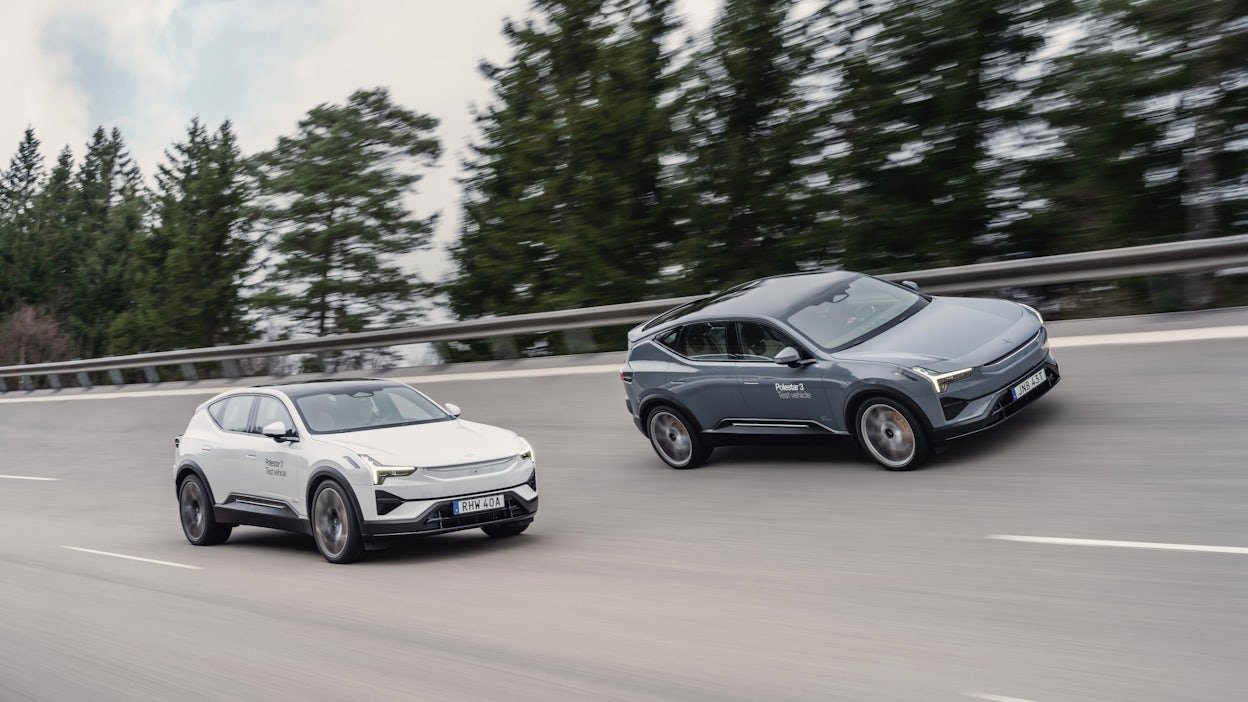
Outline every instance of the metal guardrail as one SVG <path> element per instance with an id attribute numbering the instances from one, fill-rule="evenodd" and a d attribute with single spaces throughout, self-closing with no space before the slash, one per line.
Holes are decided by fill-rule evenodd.
<path id="1" fill-rule="evenodd" d="M 36 364 L 0 367 L 0 391 L 8 390 L 6 378 L 18 378 L 23 389 L 32 389 L 34 377 L 46 377 L 51 388 L 61 388 L 61 375 L 75 375 L 79 386 L 91 387 L 89 373 L 108 372 L 113 385 L 125 384 L 120 370 L 143 369 L 147 382 L 159 382 L 155 367 L 180 366 L 184 379 L 195 380 L 195 363 L 222 363 L 226 377 L 240 377 L 238 360 L 291 355 L 390 347 L 410 344 L 496 338 L 522 334 L 577 330 L 639 323 L 673 307 L 702 297 L 695 296 L 603 306 L 299 339 Z M 962 293 L 1009 287 L 1111 279 L 1183 272 L 1201 272 L 1248 265 L 1248 234 L 1208 239 L 1158 244 L 880 275 L 892 281 L 913 280 L 928 293 Z"/>

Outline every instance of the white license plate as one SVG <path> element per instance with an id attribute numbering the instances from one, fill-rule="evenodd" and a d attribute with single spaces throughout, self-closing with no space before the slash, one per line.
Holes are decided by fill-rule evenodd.
<path id="1" fill-rule="evenodd" d="M 453 503 L 453 514 L 458 515 L 488 510 L 499 509 L 506 507 L 505 499 L 503 495 L 491 495 L 488 496 L 458 500 Z"/>
<path id="2" fill-rule="evenodd" d="M 1046 371 L 1041 369 L 1018 385 L 1012 389 L 1012 397 L 1016 400 L 1038 387 L 1046 381 Z"/>

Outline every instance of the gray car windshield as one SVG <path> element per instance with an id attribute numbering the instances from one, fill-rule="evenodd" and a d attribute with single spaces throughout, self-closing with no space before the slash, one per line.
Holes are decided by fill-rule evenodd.
<path id="1" fill-rule="evenodd" d="M 308 428 L 315 433 L 336 433 L 417 424 L 435 421 L 447 421 L 453 418 L 425 396 L 406 386 L 377 386 L 379 387 L 336 392 L 329 388 L 324 392 L 294 397 L 294 402 Z"/>
<path id="2" fill-rule="evenodd" d="M 899 322 L 926 304 L 926 298 L 908 289 L 868 276 L 861 276 L 824 292 L 791 311 L 785 319 L 790 325 L 825 350 L 832 351 L 851 346 L 879 333 Z"/>

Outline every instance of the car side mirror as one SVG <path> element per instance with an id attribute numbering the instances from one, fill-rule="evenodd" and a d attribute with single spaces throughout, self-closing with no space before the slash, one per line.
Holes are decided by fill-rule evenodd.
<path id="1" fill-rule="evenodd" d="M 296 430 L 288 427 L 281 420 L 270 423 L 262 428 L 262 434 L 273 439 L 279 443 L 287 441 L 294 442 L 298 440 Z"/>
<path id="2" fill-rule="evenodd" d="M 910 280 L 902 281 L 902 285 L 916 292 L 918 292 L 920 288 L 916 282 Z"/>
<path id="3" fill-rule="evenodd" d="M 449 414 L 454 417 L 458 418 L 462 412 L 461 408 L 454 404 L 450 403 L 446 403 L 444 407 Z"/>
<path id="4" fill-rule="evenodd" d="M 792 347 L 785 347 L 773 359 L 776 364 L 793 366 L 804 365 L 813 362 L 808 359 L 803 359 L 799 351 Z"/>

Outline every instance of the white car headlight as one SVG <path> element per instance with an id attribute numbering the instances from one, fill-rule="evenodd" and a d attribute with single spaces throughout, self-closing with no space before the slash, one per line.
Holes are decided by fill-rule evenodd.
<path id="1" fill-rule="evenodd" d="M 927 378 L 932 385 L 937 394 L 941 394 L 945 392 L 950 384 L 970 377 L 974 373 L 974 368 L 967 368 L 949 372 L 941 373 L 920 367 L 913 367 L 912 370 Z"/>
<path id="2" fill-rule="evenodd" d="M 417 466 L 393 466 L 383 464 L 367 454 L 359 454 L 364 460 L 371 473 L 374 485 L 382 485 L 387 477 L 398 477 L 411 475 L 416 472 Z"/>
<path id="3" fill-rule="evenodd" d="M 519 446 L 518 455 L 523 458 L 533 463 L 536 463 L 535 452 L 532 446 L 524 438 L 517 436 L 516 438 Z"/>

